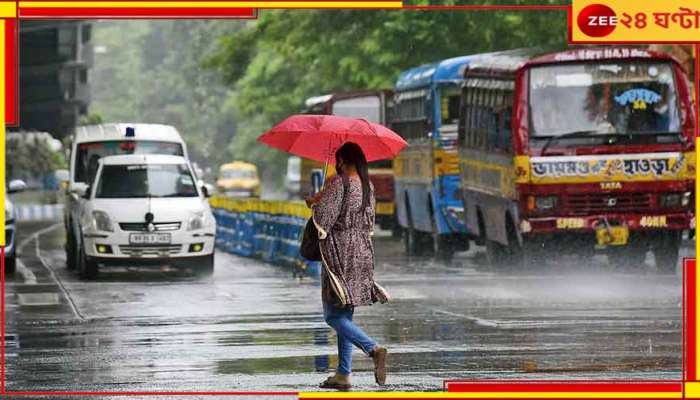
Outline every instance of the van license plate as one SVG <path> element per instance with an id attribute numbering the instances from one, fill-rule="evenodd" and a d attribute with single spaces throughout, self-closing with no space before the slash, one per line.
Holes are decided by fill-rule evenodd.
<path id="1" fill-rule="evenodd" d="M 130 234 L 129 240 L 131 244 L 141 244 L 145 245 L 154 244 L 169 244 L 171 241 L 171 233 L 136 233 L 134 234 Z"/>

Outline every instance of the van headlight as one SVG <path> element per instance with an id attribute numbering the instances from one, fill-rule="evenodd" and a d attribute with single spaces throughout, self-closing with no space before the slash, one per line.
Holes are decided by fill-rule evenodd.
<path id="1" fill-rule="evenodd" d="M 109 216 L 106 212 L 98 210 L 92 211 L 93 224 L 97 231 L 113 232 L 113 225 Z"/>
<path id="2" fill-rule="evenodd" d="M 8 224 L 9 224 L 15 221 L 12 220 L 14 220 L 12 211 L 10 209 L 6 209 L 5 212 L 5 223 Z"/>
<path id="3" fill-rule="evenodd" d="M 210 226 L 212 218 L 204 211 L 200 211 L 192 214 L 188 222 L 187 229 L 189 231 L 198 230 L 206 228 Z"/>

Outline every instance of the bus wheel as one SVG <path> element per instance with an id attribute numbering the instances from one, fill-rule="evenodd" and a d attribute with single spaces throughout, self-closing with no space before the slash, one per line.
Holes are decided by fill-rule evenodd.
<path id="1" fill-rule="evenodd" d="M 441 260 L 447 261 L 451 261 L 453 257 L 455 251 L 455 247 L 453 242 L 453 238 L 449 235 L 433 234 L 433 253 L 435 257 Z"/>
<path id="2" fill-rule="evenodd" d="M 406 255 L 411 256 L 415 256 L 419 255 L 420 251 L 420 241 L 419 239 L 420 233 L 418 232 L 410 226 L 403 230 L 403 239 L 405 247 L 405 251 Z"/>
<path id="3" fill-rule="evenodd" d="M 490 240 L 484 240 L 485 244 L 487 260 L 491 267 L 497 268 L 499 269 L 504 267 L 506 263 L 507 259 L 506 255 L 507 251 L 506 247 L 497 242 Z"/>
<path id="4" fill-rule="evenodd" d="M 677 261 L 678 259 L 681 241 L 681 235 L 680 231 L 670 231 L 666 232 L 662 232 L 659 238 L 655 240 L 652 246 L 652 251 L 654 255 L 656 265 L 659 272 L 667 274 L 675 274 Z"/>

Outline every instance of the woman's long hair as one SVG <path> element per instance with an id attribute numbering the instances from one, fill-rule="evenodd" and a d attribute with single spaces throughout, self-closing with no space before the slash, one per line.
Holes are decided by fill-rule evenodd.
<path id="1" fill-rule="evenodd" d="M 366 208 L 370 203 L 370 180 L 366 158 L 360 146 L 352 142 L 347 142 L 340 147 L 336 152 L 336 164 L 339 158 L 343 160 L 344 163 L 349 164 L 354 164 L 360 178 L 362 186 L 362 208 Z"/>

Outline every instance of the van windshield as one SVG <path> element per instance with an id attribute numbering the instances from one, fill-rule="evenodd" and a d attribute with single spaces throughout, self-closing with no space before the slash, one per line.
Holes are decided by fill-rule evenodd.
<path id="1" fill-rule="evenodd" d="M 98 162 L 102 157 L 113 155 L 132 154 L 154 154 L 183 156 L 183 149 L 181 143 L 160 141 L 144 141 L 124 140 L 122 141 L 108 141 L 81 143 L 77 146 L 77 153 L 75 159 L 75 169 L 74 178 L 75 182 L 79 182 L 92 183 L 95 174 L 97 170 Z"/>
<path id="2" fill-rule="evenodd" d="M 193 178 L 186 164 L 139 164 L 137 165 L 105 165 L 102 170 L 96 193 L 96 198 L 136 198 L 159 197 L 198 197 Z"/>

